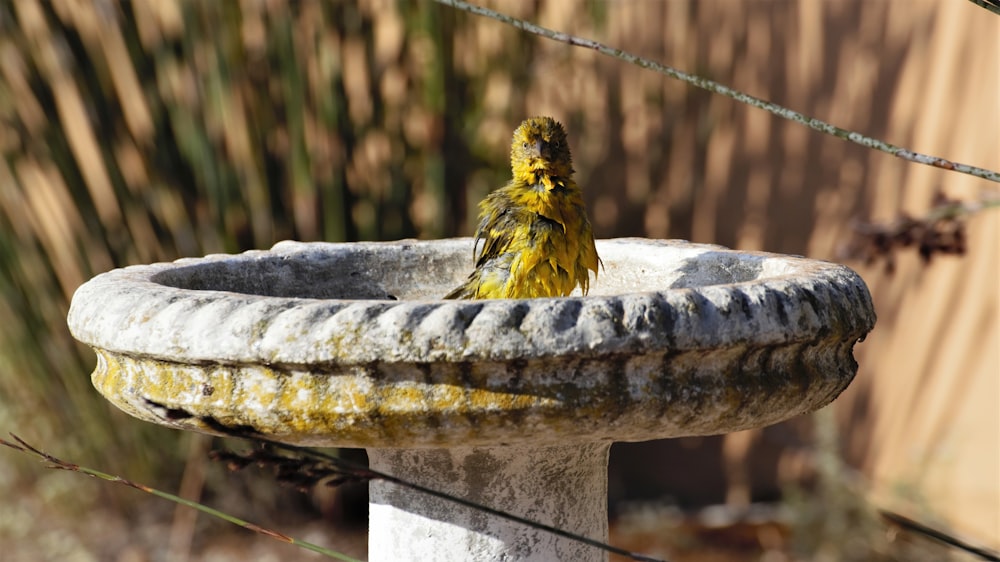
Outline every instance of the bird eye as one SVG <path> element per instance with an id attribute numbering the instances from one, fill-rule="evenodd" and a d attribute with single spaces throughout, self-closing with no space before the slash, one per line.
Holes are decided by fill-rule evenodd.
<path id="1" fill-rule="evenodd" d="M 559 148 L 560 146 L 560 141 L 558 140 L 554 140 L 551 142 L 551 146 L 554 148 Z"/>
<path id="2" fill-rule="evenodd" d="M 522 148 L 527 149 L 529 147 L 529 143 L 527 142 L 523 142 L 522 144 Z"/>

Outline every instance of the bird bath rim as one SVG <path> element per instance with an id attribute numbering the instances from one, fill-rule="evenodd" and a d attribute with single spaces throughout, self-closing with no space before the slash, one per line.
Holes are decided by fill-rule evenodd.
<path id="1" fill-rule="evenodd" d="M 302 444 L 371 447 L 403 447 L 645 439 L 730 432 L 776 422 L 827 405 L 854 377 L 853 345 L 875 324 L 870 294 L 858 275 L 845 266 L 790 256 L 729 250 L 718 246 L 638 239 L 599 240 L 597 246 L 605 264 L 587 297 L 481 301 L 446 301 L 434 299 L 462 280 L 471 269 L 472 239 L 463 239 L 347 244 L 280 242 L 271 249 L 120 269 L 97 276 L 76 291 L 68 318 L 73 335 L 99 352 L 94 385 L 117 406 L 141 418 L 171 426 L 213 432 L 238 426 L 275 439 Z"/>

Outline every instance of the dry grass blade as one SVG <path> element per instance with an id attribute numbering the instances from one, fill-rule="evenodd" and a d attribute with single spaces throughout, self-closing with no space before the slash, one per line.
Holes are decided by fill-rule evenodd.
<path id="1" fill-rule="evenodd" d="M 20 452 L 36 456 L 48 464 L 48 468 L 71 471 L 130 487 L 171 501 L 194 509 L 263 535 L 333 558 L 347 562 L 361 562 L 356 559 L 343 554 L 254 524 L 196 502 L 114 475 L 62 460 L 31 445 L 15 434 L 10 433 L 16 443 L 0 438 L 0 444 Z"/>

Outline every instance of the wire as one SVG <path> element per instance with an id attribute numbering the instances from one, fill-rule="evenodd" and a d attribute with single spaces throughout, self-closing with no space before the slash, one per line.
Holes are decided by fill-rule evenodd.
<path id="1" fill-rule="evenodd" d="M 634 560 L 644 562 L 668 562 L 665 560 L 640 554 L 548 525 L 454 496 L 404 480 L 398 477 L 376 471 L 357 463 L 312 449 L 281 443 L 257 436 L 249 436 L 203 418 L 199 418 L 209 423 L 212 429 L 232 436 L 267 445 L 278 449 L 295 453 L 328 462 L 351 477 L 366 480 L 381 480 L 441 499 L 484 512 L 494 516 L 548 532 L 555 535 Z"/>
<path id="2" fill-rule="evenodd" d="M 1000 553 L 983 548 L 973 546 L 962 540 L 896 513 L 883 510 L 879 510 L 879 514 L 884 518 L 906 529 L 926 536 L 944 543 L 948 545 L 976 555 L 985 560 L 996 562 L 1000 562 Z"/>

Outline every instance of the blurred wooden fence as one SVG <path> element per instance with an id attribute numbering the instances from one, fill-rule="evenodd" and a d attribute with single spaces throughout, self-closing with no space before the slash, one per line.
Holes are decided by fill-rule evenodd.
<path id="1" fill-rule="evenodd" d="M 506 179 L 506 148 L 512 128 L 528 114 L 550 114 L 565 122 L 598 237 L 672 237 L 838 260 L 851 236 L 851 223 L 925 211 L 937 190 L 968 199 L 996 185 L 916 165 L 839 141 L 595 53 L 538 39 L 501 24 L 426 2 L 387 1 L 95 2 L 21 0 L 0 5 L 0 312 L 7 319 L 0 333 L 0 419 L 17 428 L 30 423 L 42 436 L 68 435 L 81 451 L 116 451 L 125 460 L 148 430 L 110 410 L 88 386 L 92 355 L 71 340 L 63 322 L 72 291 L 87 278 L 115 266 L 263 247 L 281 239 L 344 240 L 469 235 L 477 200 Z M 507 2 L 496 8 L 552 28 L 585 36 L 695 72 L 832 123 L 920 151 L 994 169 L 1000 167 L 998 88 L 1000 19 L 968 2 L 834 1 Z M 1000 344 L 997 284 L 1000 226 L 995 211 L 970 219 L 968 256 L 921 263 L 915 256 L 901 255 L 894 275 L 853 260 L 872 288 L 880 319 L 875 333 L 858 348 L 862 372 L 836 407 L 845 458 L 872 477 L 879 502 L 925 513 L 995 546 L 1000 546 Z M 798 474 L 811 445 L 807 424 L 714 439 L 635 446 L 642 455 L 682 456 L 699 447 L 712 466 L 699 468 L 730 501 L 746 501 Z M 651 469 L 626 451 L 616 466 L 625 481 L 639 473 L 659 481 L 652 493 L 672 489 L 668 471 Z"/>

